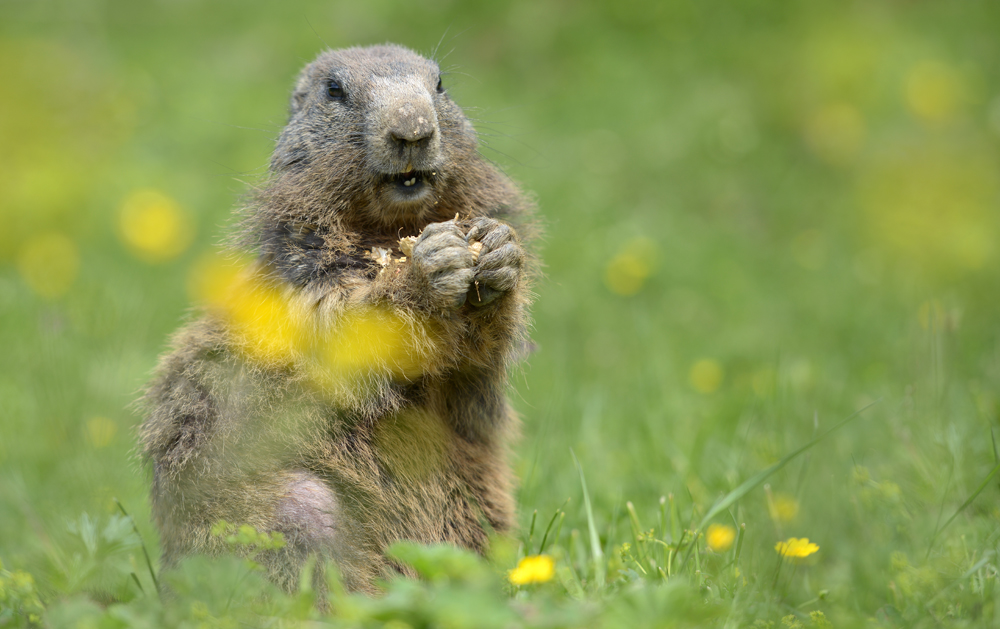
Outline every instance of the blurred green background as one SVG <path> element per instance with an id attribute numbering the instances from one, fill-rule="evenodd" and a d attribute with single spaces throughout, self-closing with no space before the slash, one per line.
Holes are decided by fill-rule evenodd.
<path id="1" fill-rule="evenodd" d="M 780 537 L 805 535 L 821 545 L 808 588 L 827 588 L 862 614 L 935 588 L 963 572 L 971 555 L 996 546 L 1000 522 L 995 481 L 948 530 L 930 576 L 912 577 L 907 562 L 920 563 L 936 525 L 962 505 L 996 463 L 991 436 L 1000 422 L 1000 36 L 1000 4 L 988 0 L 952 2 L 886 0 L 741 2 L 701 1 L 308 2 L 45 0 L 0 3 L 0 555 L 6 564 L 50 574 L 69 520 L 84 512 L 107 515 L 121 499 L 153 543 L 146 499 L 148 475 L 134 455 L 134 400 L 171 332 L 189 315 L 191 271 L 222 238 L 239 196 L 263 175 L 296 71 L 324 48 L 394 41 L 440 58 L 447 88 L 480 130 L 483 154 L 537 196 L 547 232 L 541 247 L 547 277 L 537 285 L 534 338 L 540 348 L 513 378 L 524 435 L 516 449 L 522 519 L 551 513 L 568 498 L 571 526 L 583 527 L 580 484 L 570 449 L 585 470 L 600 529 L 612 540 L 626 529 L 625 500 L 651 520 L 661 495 L 673 493 L 688 512 L 703 513 L 715 498 L 865 404 L 879 400 L 864 416 L 771 479 L 771 510 L 764 490 L 747 496 L 733 513 L 747 528 L 751 574 Z"/>

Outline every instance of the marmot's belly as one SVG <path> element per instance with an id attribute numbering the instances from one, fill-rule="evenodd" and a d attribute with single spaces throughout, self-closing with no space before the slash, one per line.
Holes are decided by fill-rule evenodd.
<path id="1" fill-rule="evenodd" d="M 468 480 L 470 470 L 462 462 L 468 460 L 467 446 L 438 414 L 424 408 L 412 407 L 379 419 L 372 427 L 355 431 L 351 438 L 340 441 L 322 466 L 330 488 L 339 501 L 350 503 L 352 524 L 374 538 L 380 550 L 398 540 L 410 540 L 425 543 L 447 542 L 471 548 L 482 548 L 486 535 L 484 527 L 490 518 L 484 514 L 479 503 L 484 499 Z"/>

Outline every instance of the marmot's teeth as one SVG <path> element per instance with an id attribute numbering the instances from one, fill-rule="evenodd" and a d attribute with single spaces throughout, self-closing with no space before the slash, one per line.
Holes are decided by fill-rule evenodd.
<path id="1" fill-rule="evenodd" d="M 416 182 L 417 177 L 414 177 L 410 179 L 403 182 L 404 186 L 408 187 L 414 185 Z"/>

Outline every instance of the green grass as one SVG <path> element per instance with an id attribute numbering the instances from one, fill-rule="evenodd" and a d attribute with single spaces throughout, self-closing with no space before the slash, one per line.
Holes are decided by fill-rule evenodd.
<path id="1" fill-rule="evenodd" d="M 1000 201 L 1000 6 L 993 2 L 611 2 L 395 3 L 141 3 L 54 0 L 5 6 L 0 24 L 0 601 L 0 626 L 24 624 L 32 613 L 51 626 L 274 625 L 317 618 L 315 598 L 327 590 L 334 614 L 324 620 L 349 626 L 769 626 L 991 626 L 1000 624 L 998 472 L 1000 427 Z M 537 196 L 547 226 L 533 335 L 539 349 L 512 380 L 524 434 L 516 449 L 521 528 L 513 543 L 499 541 L 489 562 L 447 549 L 396 548 L 426 579 L 392 583 L 382 599 L 354 598 L 331 584 L 307 584 L 297 596 L 278 595 L 246 562 L 193 560 L 173 574 L 160 573 L 147 501 L 148 474 L 134 456 L 134 399 L 173 329 L 189 314 L 189 270 L 221 239 L 238 196 L 263 172 L 295 72 L 322 47 L 395 41 L 429 53 L 440 42 L 450 93 L 477 123 L 487 156 Z M 143 187 L 161 191 L 192 217 L 194 242 L 172 260 L 150 264 L 134 257 L 118 235 L 119 210 L 127 196 Z M 556 562 L 553 580 L 516 589 L 506 572 L 543 545 Z M 29 253 L 52 232 L 69 239 L 72 251 L 40 268 Z M 703 534 L 711 523 L 746 529 L 730 549 L 712 553 Z M 807 536 L 820 550 L 802 561 L 779 561 L 775 543 Z M 142 545 L 173 596 L 160 603 Z"/>

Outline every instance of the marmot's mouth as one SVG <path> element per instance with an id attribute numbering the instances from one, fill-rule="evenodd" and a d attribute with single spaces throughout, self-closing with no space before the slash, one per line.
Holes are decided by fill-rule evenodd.
<path id="1" fill-rule="evenodd" d="M 388 176 L 388 181 L 394 184 L 395 189 L 405 194 L 414 194 L 424 189 L 438 173 L 431 171 L 421 171 L 412 169 L 406 172 Z"/>

